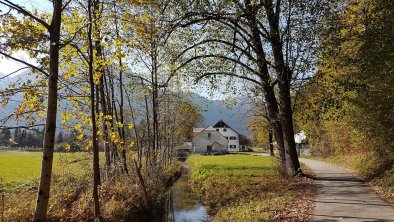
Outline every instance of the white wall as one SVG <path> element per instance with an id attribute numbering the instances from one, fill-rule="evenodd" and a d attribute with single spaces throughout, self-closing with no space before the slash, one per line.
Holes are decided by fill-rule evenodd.
<path id="1" fill-rule="evenodd" d="M 201 132 L 200 132 L 197 136 L 193 138 L 192 142 L 193 152 L 199 153 L 203 152 L 207 152 L 207 146 L 210 145 L 212 146 L 212 150 L 214 151 L 218 151 L 227 150 L 227 140 L 215 130 L 205 130 Z M 210 133 L 210 137 L 209 138 L 208 133 Z M 224 146 L 220 146 L 221 143 Z"/>
<path id="2" fill-rule="evenodd" d="M 228 138 L 228 149 L 226 149 L 230 152 L 238 152 L 240 148 L 239 139 L 239 135 L 235 131 L 230 128 L 216 128 L 214 129 L 219 130 L 218 132 L 226 138 Z M 234 145 L 237 147 L 235 148 L 230 148 L 230 145 Z M 235 140 L 231 140 L 230 137 L 234 137 L 236 138 Z"/>
<path id="3" fill-rule="evenodd" d="M 302 141 L 302 140 L 306 139 L 306 136 L 304 131 L 300 131 L 300 132 L 294 135 L 295 142 L 297 143 L 301 143 Z"/>

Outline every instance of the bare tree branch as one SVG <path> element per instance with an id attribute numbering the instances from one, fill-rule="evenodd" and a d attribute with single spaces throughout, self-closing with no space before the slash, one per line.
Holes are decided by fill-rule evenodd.
<path id="1" fill-rule="evenodd" d="M 0 77 L 0 80 L 2 80 L 20 71 L 26 69 L 30 68 L 28 67 L 24 67 L 22 68 L 21 68 L 6 75 L 2 77 Z"/>
<path id="2" fill-rule="evenodd" d="M 202 79 L 209 76 L 222 75 L 230 76 L 243 79 L 254 83 L 258 85 L 262 84 L 256 80 L 253 79 L 245 76 L 241 76 L 233 73 L 227 72 L 207 72 L 197 77 L 195 81 L 197 83 Z"/>
<path id="3" fill-rule="evenodd" d="M 15 10 L 22 14 L 31 18 L 41 24 L 49 31 L 51 27 L 50 25 L 43 20 L 37 17 L 30 12 L 25 9 L 22 7 L 8 0 L 0 0 L 0 4 L 3 4 L 9 7 L 10 8 Z"/>
<path id="4" fill-rule="evenodd" d="M 189 47 L 184 50 L 177 56 L 178 58 L 188 51 L 194 48 L 207 43 L 213 43 L 211 42 L 218 43 L 219 43 L 230 46 L 235 49 L 236 49 L 242 52 L 251 60 L 256 62 L 256 60 L 250 53 L 238 46 L 233 42 L 234 43 L 231 43 L 225 40 L 219 39 L 205 39 L 207 40 L 203 40 Z"/>
<path id="5" fill-rule="evenodd" d="M 0 51 L 0 54 L 15 61 L 19 62 L 27 66 L 40 72 L 46 76 L 48 77 L 49 75 L 47 72 L 40 68 L 33 65 L 22 60 L 16 58 L 12 56 Z"/>

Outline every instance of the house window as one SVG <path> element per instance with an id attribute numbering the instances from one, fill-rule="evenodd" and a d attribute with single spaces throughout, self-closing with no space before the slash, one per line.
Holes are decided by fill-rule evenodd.
<path id="1" fill-rule="evenodd" d="M 224 127 L 223 132 L 226 132 L 228 130 L 225 128 Z"/>
<path id="2" fill-rule="evenodd" d="M 230 145 L 230 148 L 235 149 L 236 147 L 236 145 Z"/>
<path id="3" fill-rule="evenodd" d="M 217 129 L 215 130 L 219 132 L 219 129 Z"/>
<path id="4" fill-rule="evenodd" d="M 228 140 L 229 138 L 226 136 L 225 138 Z"/>
<path id="5" fill-rule="evenodd" d="M 212 145 L 207 145 L 207 149 L 208 153 L 210 151 L 212 151 Z"/>
<path id="6" fill-rule="evenodd" d="M 230 140 L 236 140 L 236 137 L 232 136 L 231 135 Z"/>
<path id="7" fill-rule="evenodd" d="M 208 138 L 211 138 L 211 133 L 208 133 Z"/>

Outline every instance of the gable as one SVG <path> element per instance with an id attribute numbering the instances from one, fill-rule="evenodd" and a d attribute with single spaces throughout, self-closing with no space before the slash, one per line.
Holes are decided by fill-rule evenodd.
<path id="1" fill-rule="evenodd" d="M 229 129 L 235 133 L 235 134 L 240 135 L 239 133 L 232 128 L 222 120 L 219 121 L 212 127 L 218 129 L 218 128 L 222 128 Z"/>
<path id="2" fill-rule="evenodd" d="M 214 125 L 212 126 L 215 128 L 232 128 L 226 124 L 223 120 L 221 120 L 219 121 Z"/>

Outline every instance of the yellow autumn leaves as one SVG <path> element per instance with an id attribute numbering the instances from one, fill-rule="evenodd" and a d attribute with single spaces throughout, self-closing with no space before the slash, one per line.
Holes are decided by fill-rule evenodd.
<path id="1" fill-rule="evenodd" d="M 82 143 L 86 143 L 85 150 L 89 150 L 92 148 L 93 142 L 87 135 L 90 129 L 88 128 L 92 126 L 91 118 L 82 112 L 73 113 L 73 112 L 66 111 L 60 114 L 61 118 L 61 122 L 64 127 L 68 130 L 77 133 L 76 139 Z M 119 133 L 115 128 L 120 128 L 127 127 L 128 131 L 134 128 L 134 125 L 130 123 L 129 124 L 125 124 L 118 121 L 113 121 L 113 117 L 109 115 L 104 115 L 101 111 L 96 117 L 100 125 L 104 124 L 109 128 L 113 127 L 114 129 L 109 129 L 109 141 L 106 141 L 106 143 L 113 143 L 122 146 L 126 145 L 122 139 Z M 100 137 L 104 136 L 104 132 L 102 128 L 97 131 L 97 135 Z M 131 141 L 128 147 L 135 147 L 135 141 Z M 70 149 L 70 145 L 68 143 L 65 149 Z"/>

